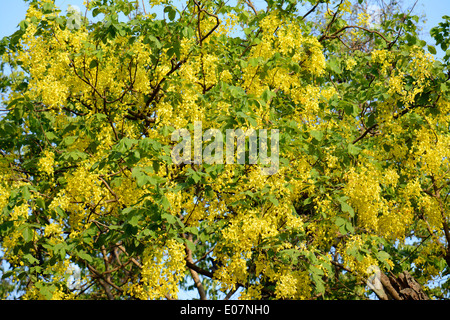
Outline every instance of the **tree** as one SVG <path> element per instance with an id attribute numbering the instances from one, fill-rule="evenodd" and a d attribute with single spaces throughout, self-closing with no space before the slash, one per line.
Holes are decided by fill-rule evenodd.
<path id="1" fill-rule="evenodd" d="M 64 15 L 51 0 L 33 0 L 18 31 L 2 40 L 0 49 L 3 72 L 1 82 L 4 108 L 0 126 L 1 175 L 0 194 L 0 240 L 3 256 L 11 268 L 3 273 L 3 290 L 27 299 L 175 299 L 180 289 L 198 291 L 200 299 L 229 297 L 239 289 L 241 299 L 367 299 L 375 294 L 380 299 L 444 299 L 449 297 L 450 236 L 449 225 L 449 119 L 448 56 L 437 61 L 435 48 L 417 37 L 419 18 L 393 1 L 385 3 L 398 11 L 369 22 L 367 1 L 332 0 L 268 1 L 259 9 L 249 0 L 230 4 L 221 0 L 189 1 L 182 5 L 169 1 L 150 0 L 152 12 L 140 1 L 112 0 L 90 0 L 85 14 L 72 9 Z M 278 156 L 274 172 L 264 171 L 263 158 L 253 159 L 251 138 L 245 139 L 245 152 L 232 163 L 220 161 L 219 141 L 228 130 L 252 131 L 268 133 L 268 143 L 255 145 L 260 155 L 278 140 L 279 148 L 269 148 L 270 157 Z M 194 136 L 200 122 L 202 133 L 211 129 L 210 142 L 184 144 L 183 155 L 213 150 L 215 162 L 186 157 L 179 163 L 172 156 L 180 145 L 180 132 L 186 137 Z M 442 23 L 433 33 L 438 43 L 447 49 L 448 24 Z M 234 139 L 226 147 L 239 145 Z"/>

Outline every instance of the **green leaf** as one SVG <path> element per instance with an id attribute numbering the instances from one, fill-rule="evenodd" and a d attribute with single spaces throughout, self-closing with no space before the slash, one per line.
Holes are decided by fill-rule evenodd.
<path id="1" fill-rule="evenodd" d="M 248 116 L 247 119 L 251 126 L 253 127 L 257 127 L 258 125 L 257 120 L 250 116 Z"/>
<path id="2" fill-rule="evenodd" d="M 276 199 L 275 195 L 271 194 L 268 198 L 268 199 L 273 205 L 277 207 L 279 205 L 279 201 Z"/>
<path id="3" fill-rule="evenodd" d="M 51 141 L 57 139 L 57 136 L 52 132 L 45 132 L 45 135 L 47 139 Z"/>
<path id="4" fill-rule="evenodd" d="M 23 257 L 23 259 L 27 260 L 30 264 L 40 263 L 39 262 L 39 260 L 34 257 L 30 254 L 25 254 Z"/>
<path id="5" fill-rule="evenodd" d="M 78 136 L 68 136 L 63 139 L 63 141 L 64 145 L 69 146 L 71 145 L 77 140 Z"/>
<path id="6" fill-rule="evenodd" d="M 90 62 L 89 67 L 91 69 L 98 67 L 99 63 L 98 60 L 94 59 Z"/>
<path id="7" fill-rule="evenodd" d="M 4 272 L 2 275 L 2 280 L 6 279 L 14 275 L 14 271 L 12 270 L 11 270 Z"/>
<path id="8" fill-rule="evenodd" d="M 66 255 L 66 247 L 65 249 L 64 247 L 60 249 L 59 252 L 61 260 L 64 260 Z"/>
<path id="9" fill-rule="evenodd" d="M 325 288 L 324 283 L 322 279 L 323 271 L 320 269 L 312 265 L 310 265 L 309 268 L 308 268 L 311 274 L 312 279 L 315 286 L 316 291 L 319 293 L 323 293 L 325 292 Z"/>
<path id="10" fill-rule="evenodd" d="M 338 226 L 344 226 L 346 223 L 346 219 L 345 219 L 341 217 L 337 217 L 335 221 L 335 224 Z"/>
<path id="11" fill-rule="evenodd" d="M 163 48 L 162 47 L 162 45 L 160 41 L 153 35 L 147 35 L 147 37 L 148 41 L 152 43 L 159 49 Z"/>
<path id="12" fill-rule="evenodd" d="M 43 3 L 42 7 L 43 9 L 43 13 L 46 14 L 51 13 L 54 6 L 54 4 L 52 3 L 46 2 L 48 3 Z"/>
<path id="13" fill-rule="evenodd" d="M 269 102 L 267 101 L 274 99 L 272 98 L 276 97 L 276 93 L 270 90 L 266 89 L 261 95 L 261 97 L 265 102 Z"/>
<path id="14" fill-rule="evenodd" d="M 361 148 L 357 147 L 352 143 L 351 142 L 348 146 L 348 150 L 349 154 L 353 155 L 354 156 L 358 155 L 361 151 Z"/>
<path id="15" fill-rule="evenodd" d="M 390 258 L 390 256 L 387 252 L 383 251 L 380 251 L 376 252 L 376 255 L 379 260 L 384 262 L 385 261 Z"/>
<path id="16" fill-rule="evenodd" d="M 375 115 L 372 113 L 371 113 L 368 118 L 366 124 L 367 127 L 372 127 L 375 123 Z"/>
<path id="17" fill-rule="evenodd" d="M 60 207 L 57 207 L 55 210 L 59 217 L 65 218 L 67 217 L 67 213 Z"/>
<path id="18" fill-rule="evenodd" d="M 190 168 L 189 168 L 187 172 L 189 176 L 193 179 L 195 183 L 198 183 L 201 179 L 201 175 L 194 170 Z"/>
<path id="19" fill-rule="evenodd" d="M 383 144 L 383 147 L 384 151 L 388 152 L 393 148 L 391 146 L 387 144 Z"/>
<path id="20" fill-rule="evenodd" d="M 341 74 L 342 73 L 342 69 L 340 68 L 339 63 L 336 59 L 333 59 L 328 62 L 328 66 L 330 70 L 337 74 Z"/>
<path id="21" fill-rule="evenodd" d="M 36 285 L 37 289 L 38 287 L 39 289 L 40 294 L 44 296 L 47 300 L 51 300 L 53 296 L 53 291 L 56 289 L 54 285 L 51 285 L 50 287 L 43 283 L 39 283 L 39 281 Z"/>
<path id="22" fill-rule="evenodd" d="M 119 27 L 118 25 L 116 29 L 120 36 L 125 37 L 127 35 L 127 31 L 125 27 L 124 29 L 124 27 L 120 25 Z"/>
<path id="23" fill-rule="evenodd" d="M 310 135 L 317 140 L 320 141 L 323 139 L 323 135 L 324 135 L 322 131 L 312 130 L 311 132 L 310 130 Z"/>
<path id="24" fill-rule="evenodd" d="M 18 24 L 19 26 L 21 31 L 26 31 L 27 27 L 28 27 L 29 23 L 27 20 L 23 20 Z"/>
<path id="25" fill-rule="evenodd" d="M 31 194 L 28 186 L 24 186 L 22 189 L 22 195 L 24 200 L 29 200 L 31 198 Z"/>
<path id="26" fill-rule="evenodd" d="M 141 221 L 142 216 L 138 214 L 134 215 L 128 220 L 128 222 L 129 224 L 133 226 L 138 226 L 140 219 Z"/>
<path id="27" fill-rule="evenodd" d="M 408 45 L 410 45 L 411 46 L 416 44 L 418 41 L 417 37 L 414 36 L 410 34 L 408 34 L 406 35 L 406 39 L 408 43 Z"/>
<path id="28" fill-rule="evenodd" d="M 344 212 L 349 213 L 351 217 L 354 217 L 354 210 L 348 203 L 344 202 L 340 202 L 341 206 L 341 210 Z"/>
<path id="29" fill-rule="evenodd" d="M 184 230 L 184 232 L 189 233 L 191 233 L 198 236 L 199 235 L 199 231 L 197 227 L 192 226 L 190 227 L 186 227 Z"/>
<path id="30" fill-rule="evenodd" d="M 173 7 L 169 6 L 168 6 L 164 8 L 164 12 L 168 13 L 168 16 L 171 21 L 175 20 L 176 12 Z"/>
<path id="31" fill-rule="evenodd" d="M 259 65 L 260 59 L 258 58 L 253 58 L 255 57 L 251 58 L 248 61 L 248 63 L 251 65 L 249 66 L 255 67 Z"/>
<path id="32" fill-rule="evenodd" d="M 195 250 L 195 244 L 191 241 L 187 239 L 185 239 L 185 243 L 188 249 L 192 251 L 193 253 Z"/>
<path id="33" fill-rule="evenodd" d="M 70 161 L 76 161 L 80 159 L 84 160 L 85 159 L 89 156 L 85 153 L 78 150 L 73 150 L 75 151 L 68 152 L 63 155 L 63 159 Z"/>
<path id="34" fill-rule="evenodd" d="M 136 182 L 138 187 L 141 187 L 147 184 L 148 180 L 148 177 L 143 173 L 142 173 L 136 177 Z"/>
<path id="35" fill-rule="evenodd" d="M 90 263 L 94 262 L 93 261 L 92 256 L 86 253 L 86 252 L 82 250 L 77 252 L 78 257 L 79 257 L 84 260 L 88 261 Z"/>
<path id="36" fill-rule="evenodd" d="M 163 213 L 162 216 L 162 218 L 166 220 L 169 224 L 174 224 L 176 222 L 176 218 L 172 215 L 169 213 Z"/>
<path id="37" fill-rule="evenodd" d="M 195 34 L 193 28 L 189 27 L 190 26 L 186 26 L 183 28 L 182 35 L 186 38 L 192 38 L 194 35 Z"/>
<path id="38" fill-rule="evenodd" d="M 44 208 L 46 208 L 45 201 L 45 200 L 41 198 L 38 198 L 33 201 L 35 201 L 38 208 L 46 209 Z"/>
<path id="39" fill-rule="evenodd" d="M 358 114 L 358 107 L 354 104 L 348 101 L 345 101 L 344 112 L 349 116 L 357 116 Z"/>
<path id="40" fill-rule="evenodd" d="M 437 54 L 436 48 L 434 46 L 428 45 L 428 51 L 432 54 L 434 55 Z"/>
<path id="41" fill-rule="evenodd" d="M 23 239 L 24 237 L 25 242 L 29 242 L 33 240 L 34 233 L 32 228 L 31 228 L 27 226 L 23 229 L 22 233 Z"/>

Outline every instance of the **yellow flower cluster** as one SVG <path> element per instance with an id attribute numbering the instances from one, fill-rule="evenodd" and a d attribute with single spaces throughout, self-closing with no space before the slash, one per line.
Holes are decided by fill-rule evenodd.
<path id="1" fill-rule="evenodd" d="M 420 251 L 416 259 L 414 259 L 414 263 L 419 269 L 423 271 L 425 276 L 426 276 L 426 280 L 430 281 L 434 277 L 439 275 L 440 271 L 434 264 L 427 261 L 427 257 L 432 256 L 440 256 L 445 255 L 445 250 L 438 242 L 432 241 L 433 242 L 428 242 L 424 244 L 420 247 Z"/>
<path id="2" fill-rule="evenodd" d="M 61 235 L 62 231 L 61 225 L 60 225 L 56 223 L 51 223 L 45 226 L 44 233 L 46 237 L 50 237 L 54 235 L 58 235 L 57 236 Z"/>
<path id="3" fill-rule="evenodd" d="M 71 300 L 76 298 L 76 293 L 68 291 L 65 286 L 68 274 L 71 274 L 70 269 L 70 260 L 66 259 L 63 261 L 58 261 L 55 265 L 47 267 L 46 271 L 53 276 L 51 282 L 38 281 L 33 283 L 28 286 L 26 292 L 22 298 L 22 299 L 27 300 L 45 300 L 49 299 L 49 295 L 51 295 L 50 300 Z M 43 290 L 45 286 L 47 290 Z"/>
<path id="4" fill-rule="evenodd" d="M 307 274 L 300 272 L 292 273 L 286 269 L 283 273 L 278 269 L 279 265 L 275 267 L 267 258 L 265 253 L 261 252 L 254 258 L 255 246 L 261 239 L 269 239 L 277 236 L 281 230 L 277 226 L 281 225 L 288 230 L 303 231 L 303 220 L 298 216 L 293 214 L 289 201 L 280 201 L 276 207 L 271 204 L 261 207 L 261 211 L 255 210 L 250 211 L 246 207 L 241 213 L 233 217 L 227 227 L 221 230 L 223 241 L 215 248 L 215 254 L 223 264 L 214 275 L 220 282 L 224 290 L 231 289 L 236 282 L 244 283 L 249 276 L 249 272 L 246 261 L 252 257 L 255 264 L 255 273 L 277 283 L 276 292 L 277 297 L 302 299 L 309 296 L 311 288 Z M 277 185 L 278 180 L 263 181 L 257 174 L 258 170 L 249 174 L 250 180 L 245 189 L 260 189 L 264 186 L 272 186 L 280 195 L 280 199 L 296 198 L 282 185 Z M 261 295 L 260 286 L 257 282 L 245 292 L 242 297 L 257 298 Z M 220 254 L 227 246 L 233 246 L 233 256 L 227 256 Z M 278 250 L 292 247 L 291 243 L 284 243 Z M 237 207 L 236 212 L 240 212 Z"/>
<path id="5" fill-rule="evenodd" d="M 168 2 L 165 0 L 150 0 L 148 1 L 152 8 L 159 5 L 166 3 Z"/>
<path id="6" fill-rule="evenodd" d="M 248 60 L 248 65 L 243 71 L 244 86 L 251 94 L 260 95 L 268 88 L 267 85 L 282 90 L 293 97 L 294 101 L 298 104 L 304 104 L 301 117 L 306 117 L 310 114 L 314 114 L 317 110 L 318 101 L 320 89 L 313 84 L 305 87 L 301 82 L 298 74 L 292 73 L 288 66 L 285 66 L 280 63 L 275 65 L 268 70 L 268 75 L 263 79 L 261 75 L 262 71 L 261 65 L 277 54 L 284 56 L 292 54 L 292 61 L 297 62 L 301 69 L 313 75 L 321 75 L 325 69 L 325 59 L 322 50 L 322 46 L 315 37 L 308 36 L 304 36 L 299 26 L 294 23 L 280 20 L 275 13 L 271 13 L 262 20 L 260 25 L 264 32 L 263 40 L 252 48 Z M 267 79 L 271 80 L 267 84 Z"/>
<path id="7" fill-rule="evenodd" d="M 383 75 L 387 75 L 388 74 L 388 70 L 392 63 L 392 59 L 393 59 L 392 53 L 386 50 L 373 50 L 371 54 L 372 61 L 376 63 L 380 63 L 381 65 L 380 71 Z"/>
<path id="8" fill-rule="evenodd" d="M 349 57 L 349 58 L 345 60 L 345 69 L 351 71 L 354 67 L 355 65 L 356 67 L 357 63 L 355 59 L 351 57 Z"/>
<path id="9" fill-rule="evenodd" d="M 235 243 L 236 248 L 239 253 L 250 253 L 253 246 L 260 237 L 264 238 L 272 236 L 277 234 L 276 225 L 272 220 L 276 218 L 268 215 L 264 217 L 260 217 L 257 212 L 248 212 L 243 215 L 235 218 L 232 222 L 230 226 L 222 231 L 223 238 L 228 242 L 231 241 Z"/>
<path id="10" fill-rule="evenodd" d="M 449 153 L 450 140 L 448 136 L 442 135 L 437 136 L 435 130 L 426 128 L 422 128 L 416 131 L 417 139 L 417 147 L 414 153 L 413 151 L 411 156 L 417 157 L 418 161 L 416 162 L 421 164 L 421 168 L 423 172 L 430 176 L 439 176 L 445 173 L 450 166 L 449 160 L 450 152 Z"/>
<path id="11" fill-rule="evenodd" d="M 352 4 L 350 0 L 346 0 L 342 3 L 341 8 L 341 10 L 346 13 L 350 13 L 351 15 L 352 11 Z"/>
<path id="12" fill-rule="evenodd" d="M 55 158 L 55 153 L 51 151 L 46 150 L 44 151 L 44 155 L 45 156 L 40 159 L 38 164 L 39 168 L 40 171 L 45 173 L 50 176 L 52 176 L 54 172 Z"/>
<path id="13" fill-rule="evenodd" d="M 338 245 L 338 251 L 343 260 L 346 267 L 347 268 L 363 279 L 368 276 L 369 276 L 373 267 L 379 265 L 376 259 L 370 255 L 362 252 L 361 249 L 365 247 L 364 244 L 364 239 L 359 235 L 352 235 L 351 238 L 346 241 L 344 245 Z"/>
<path id="14" fill-rule="evenodd" d="M 333 86 L 328 87 L 322 88 L 321 93 L 324 99 L 327 100 L 331 99 L 333 96 L 338 94 L 335 87 Z"/>
<path id="15" fill-rule="evenodd" d="M 289 273 L 278 276 L 275 294 L 277 299 L 289 299 L 304 300 L 309 298 L 311 289 L 309 276 L 307 272 L 289 272 Z"/>
<path id="16" fill-rule="evenodd" d="M 383 209 L 383 204 L 380 193 L 381 189 L 379 179 L 376 174 L 374 168 L 370 168 L 362 167 L 360 173 L 357 173 L 354 168 L 350 168 L 349 172 L 346 175 L 348 182 L 344 189 L 344 193 L 350 198 L 349 201 L 354 209 L 356 209 L 358 216 L 358 222 L 362 227 L 377 231 L 378 227 L 378 219 L 377 219 L 379 211 Z"/>
<path id="17" fill-rule="evenodd" d="M 6 206 L 9 201 L 10 192 L 7 188 L 0 184 L 0 210 L 1 210 Z M 2 177 L 3 178 L 4 178 L 3 174 Z M 1 219 L 0 217 L 0 221 L 2 221 Z"/>
<path id="18" fill-rule="evenodd" d="M 80 166 L 74 172 L 66 174 L 67 184 L 66 188 L 60 191 L 50 204 L 49 208 L 54 210 L 58 207 L 70 213 L 69 222 L 75 231 L 80 227 L 87 227 L 87 224 L 83 224 L 83 220 L 87 213 L 85 209 L 85 205 L 88 204 L 93 207 L 100 209 L 98 205 L 103 199 L 107 199 L 104 194 L 104 190 L 101 185 L 101 182 L 96 174 L 91 173 L 87 168 Z M 106 196 L 113 197 L 108 192 Z"/>
<path id="19" fill-rule="evenodd" d="M 28 217 L 30 213 L 30 208 L 28 204 L 26 203 L 25 203 L 18 206 L 14 207 L 13 211 L 11 212 L 11 216 L 12 220 L 18 222 L 22 220 L 26 220 Z"/>
<path id="20" fill-rule="evenodd" d="M 168 296 L 176 299 L 179 289 L 178 284 L 184 276 L 185 266 L 184 258 L 185 254 L 184 249 L 184 245 L 170 238 L 165 245 L 161 244 L 158 246 L 150 246 L 145 250 L 141 275 L 141 279 L 138 283 L 128 284 L 127 289 L 130 294 L 140 299 L 162 299 Z"/>
<path id="21" fill-rule="evenodd" d="M 358 18 L 359 24 L 363 25 L 368 25 L 371 18 L 371 15 L 365 12 L 358 14 Z"/>

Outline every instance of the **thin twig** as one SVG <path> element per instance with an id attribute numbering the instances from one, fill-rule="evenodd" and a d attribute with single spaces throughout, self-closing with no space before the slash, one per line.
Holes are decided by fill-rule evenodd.
<path id="1" fill-rule="evenodd" d="M 329 36 L 324 36 L 323 39 L 321 37 L 321 40 L 338 38 L 338 34 L 339 34 L 347 29 L 353 28 L 360 29 L 373 34 L 377 34 L 379 36 L 388 44 L 390 44 L 390 41 L 386 39 L 384 35 L 378 31 L 369 29 L 361 26 L 352 25 L 350 26 L 346 26 L 337 31 L 331 35 Z"/>
<path id="2" fill-rule="evenodd" d="M 310 9 L 305 15 L 304 14 L 302 18 L 303 20 L 310 14 L 318 7 L 318 5 L 322 3 L 322 0 L 320 1 L 318 1 L 317 4 L 312 7 L 312 9 Z"/>
<path id="3" fill-rule="evenodd" d="M 365 137 L 369 132 L 378 126 L 378 124 L 375 124 L 373 125 L 365 130 L 366 131 L 359 136 L 361 137 L 359 137 L 352 142 L 352 144 L 355 144 Z"/>
<path id="4" fill-rule="evenodd" d="M 244 0 L 247 5 L 252 9 L 255 15 L 259 14 L 258 13 L 252 2 L 249 0 Z"/>

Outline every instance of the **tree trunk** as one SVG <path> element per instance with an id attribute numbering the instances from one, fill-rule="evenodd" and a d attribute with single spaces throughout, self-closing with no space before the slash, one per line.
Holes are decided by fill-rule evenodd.
<path id="1" fill-rule="evenodd" d="M 392 275 L 388 277 L 383 272 L 381 275 L 381 282 L 386 292 L 390 297 L 391 299 L 398 300 L 429 300 L 429 297 L 426 295 L 421 286 L 407 271 L 402 272 L 396 277 Z"/>

